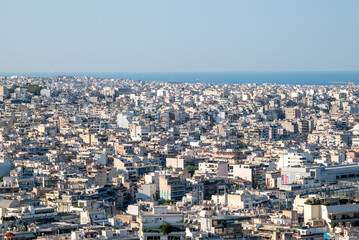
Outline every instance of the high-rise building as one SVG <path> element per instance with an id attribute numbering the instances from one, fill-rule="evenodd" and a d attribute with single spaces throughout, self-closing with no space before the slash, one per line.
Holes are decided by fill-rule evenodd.
<path id="1" fill-rule="evenodd" d="M 300 109 L 296 107 L 292 107 L 290 108 L 285 108 L 285 115 L 286 119 L 293 120 L 298 119 L 300 116 Z"/>
<path id="2" fill-rule="evenodd" d="M 9 92 L 7 88 L 4 86 L 0 86 L 0 98 L 3 99 L 7 98 L 9 96 Z"/>

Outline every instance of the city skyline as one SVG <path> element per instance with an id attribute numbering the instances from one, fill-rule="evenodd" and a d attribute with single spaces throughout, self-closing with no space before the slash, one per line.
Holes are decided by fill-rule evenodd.
<path id="1" fill-rule="evenodd" d="M 103 1 L 85 0 L 2 0 L 0 7 L 0 240 L 282 240 L 359 240 L 359 30 L 358 1 L 311 0 L 263 0 L 255 1 L 233 0 L 172 0 Z"/>

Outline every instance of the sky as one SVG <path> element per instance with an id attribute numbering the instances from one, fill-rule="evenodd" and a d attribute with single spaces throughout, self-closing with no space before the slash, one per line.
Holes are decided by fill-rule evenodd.
<path id="1" fill-rule="evenodd" d="M 359 0 L 246 0 L 126 0 L 95 0 L 0 0 L 0 72 L 190 72 L 243 71 L 359 71 Z"/>

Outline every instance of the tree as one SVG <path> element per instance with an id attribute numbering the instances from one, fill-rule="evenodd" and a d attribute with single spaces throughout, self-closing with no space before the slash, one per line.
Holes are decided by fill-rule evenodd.
<path id="1" fill-rule="evenodd" d="M 249 145 L 250 144 L 247 144 L 242 142 L 239 144 L 240 148 L 245 149 L 247 149 Z"/>
<path id="2" fill-rule="evenodd" d="M 173 226 L 170 224 L 166 222 L 160 227 L 160 232 L 161 232 L 166 235 L 167 235 L 172 232 L 181 231 L 182 231 L 182 229 L 177 227 Z"/>
<path id="3" fill-rule="evenodd" d="M 188 171 L 191 175 L 192 177 L 194 173 L 197 169 L 198 171 L 198 168 L 194 166 L 190 165 L 189 165 L 185 167 L 186 171 L 187 169 Z"/>
<path id="4" fill-rule="evenodd" d="M 177 201 L 167 199 L 161 203 L 163 204 L 161 205 L 171 205 L 175 203 Z"/>
<path id="5" fill-rule="evenodd" d="M 331 222 L 331 226 L 332 228 L 336 227 L 337 224 L 335 222 Z"/>
<path id="6" fill-rule="evenodd" d="M 40 90 L 41 92 L 42 87 L 37 85 L 30 85 L 25 88 L 29 91 L 28 92 L 38 96 L 40 95 Z"/>
<path id="7" fill-rule="evenodd" d="M 172 225 L 166 222 L 166 223 L 163 224 L 160 228 L 160 232 L 161 232 L 166 235 L 167 235 L 172 232 Z"/>

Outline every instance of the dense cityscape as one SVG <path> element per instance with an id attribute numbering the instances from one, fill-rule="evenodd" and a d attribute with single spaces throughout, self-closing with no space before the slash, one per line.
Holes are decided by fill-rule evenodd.
<path id="1" fill-rule="evenodd" d="M 0 166 L 0 226 L 3 240 L 24 239 L 141 239 L 145 240 L 220 239 L 357 239 L 359 235 L 359 168 L 359 88 L 352 83 L 322 86 L 265 84 L 216 84 L 144 81 L 63 76 L 53 77 L 2 76 L 0 80 L 0 115 L 1 119 L 0 144 L 1 153 Z"/>

